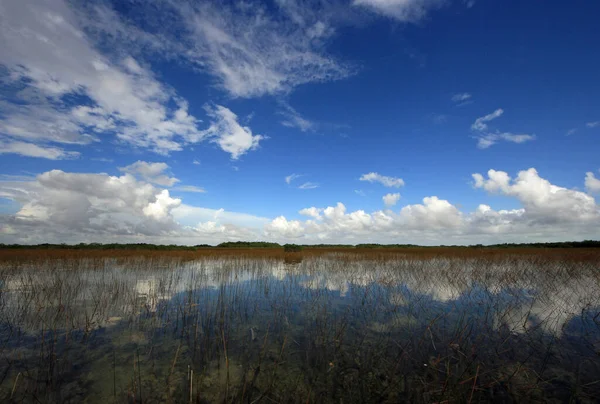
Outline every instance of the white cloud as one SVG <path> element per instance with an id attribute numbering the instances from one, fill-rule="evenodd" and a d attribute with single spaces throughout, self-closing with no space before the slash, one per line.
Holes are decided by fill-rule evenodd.
<path id="1" fill-rule="evenodd" d="M 377 182 L 387 187 L 394 187 L 398 188 L 404 185 L 403 179 L 396 177 L 383 176 L 375 172 L 372 172 L 367 174 L 363 174 L 359 179 L 360 181 Z"/>
<path id="2" fill-rule="evenodd" d="M 476 121 L 472 124 L 471 129 L 473 130 L 482 132 L 487 131 L 488 128 L 487 123 L 503 115 L 504 111 L 503 109 L 498 109 L 493 112 L 489 114 L 482 117 L 476 119 Z"/>
<path id="3" fill-rule="evenodd" d="M 166 52 L 170 47 L 182 53 L 184 48 L 173 43 L 164 44 L 160 38 L 123 24 L 118 15 L 102 7 L 88 7 L 84 4 L 70 3 L 60 0 L 49 2 L 26 0 L 2 5 L 3 23 L 0 27 L 0 38 L 3 50 L 0 54 L 0 62 L 7 70 L 3 77 L 10 95 L 2 104 L 3 116 L 0 120 L 0 134 L 14 142 L 30 142 L 53 152 L 34 151 L 42 157 L 59 158 L 73 152 L 58 153 L 56 147 L 49 148 L 48 143 L 75 144 L 83 145 L 100 140 L 102 135 L 116 136 L 118 140 L 131 146 L 148 149 L 160 154 L 181 150 L 188 144 L 201 142 L 212 136 L 222 149 L 232 154 L 234 159 L 257 146 L 261 136 L 252 136 L 250 129 L 237 124 L 236 116 L 229 110 L 220 106 L 207 111 L 213 119 L 211 127 L 205 130 L 198 129 L 199 120 L 188 113 L 188 103 L 171 88 L 160 81 L 143 60 L 141 48 Z M 98 49 L 106 50 L 114 47 L 114 52 L 104 53 Z M 115 42 L 106 42 L 115 32 Z M 172 53 L 162 56 L 175 57 Z M 191 55 L 192 51 L 180 55 Z"/>
<path id="4" fill-rule="evenodd" d="M 119 171 L 131 174 L 135 176 L 139 176 L 147 181 L 159 185 L 169 187 L 180 181 L 178 179 L 164 174 L 165 171 L 169 169 L 169 167 L 166 163 L 162 162 L 149 163 L 149 162 L 139 160 L 132 164 L 124 167 L 119 167 Z"/>
<path id="5" fill-rule="evenodd" d="M 502 194 L 515 197 L 521 202 L 525 211 L 523 217 L 537 222 L 548 223 L 597 220 L 600 216 L 595 200 L 590 196 L 582 192 L 561 187 L 552 184 L 547 180 L 540 177 L 534 167 L 520 172 L 514 180 L 504 171 L 489 170 L 487 179 L 480 174 L 473 174 L 475 188 L 482 188 L 489 192 Z"/>
<path id="6" fill-rule="evenodd" d="M 535 135 L 525 134 L 515 134 L 507 132 L 502 133 L 497 131 L 493 133 L 488 131 L 488 127 L 487 123 L 503 115 L 504 111 L 501 109 L 497 109 L 496 111 L 483 117 L 478 118 L 471 126 L 471 130 L 478 132 L 480 133 L 475 137 L 478 140 L 477 147 L 481 149 L 487 149 L 501 140 L 518 144 L 537 139 Z"/>
<path id="7" fill-rule="evenodd" d="M 457 93 L 459 94 L 454 94 L 451 99 L 452 101 L 456 103 L 461 103 L 470 100 L 472 97 L 473 96 L 469 93 Z"/>
<path id="8" fill-rule="evenodd" d="M 600 125 L 600 121 L 596 121 L 594 122 L 590 122 L 586 123 L 586 125 L 588 128 L 592 128 L 599 127 Z"/>
<path id="9" fill-rule="evenodd" d="M 333 12 L 328 10 L 327 2 L 313 4 L 309 7 L 296 7 L 295 1 L 279 1 L 280 12 L 257 3 L 228 5 L 221 2 L 200 2 L 193 4 L 172 3 L 159 5 L 159 11 L 165 16 L 170 16 L 180 24 L 184 24 L 179 33 L 163 32 L 164 28 L 157 24 L 153 28 L 157 30 L 172 43 L 185 49 L 181 54 L 194 66 L 208 72 L 217 78 L 217 85 L 234 97 L 253 97 L 268 94 L 286 93 L 295 87 L 306 83 L 330 81 L 344 78 L 354 73 L 352 69 L 327 55 L 324 50 L 325 41 L 336 31 L 328 24 Z"/>
<path id="10" fill-rule="evenodd" d="M 258 231 L 266 224 L 270 221 L 270 219 L 245 213 L 228 211 L 224 209 L 213 209 L 183 204 L 172 210 L 172 214 L 176 221 L 185 226 L 195 226 L 199 223 L 206 223 L 210 222 L 225 226 L 230 230 L 234 228 L 239 230 L 244 229 L 248 232 L 256 233 L 255 239 L 259 237 Z"/>
<path id="11" fill-rule="evenodd" d="M 274 219 L 268 224 L 265 227 L 266 234 L 273 236 L 276 238 L 283 238 L 290 239 L 302 237 L 305 233 L 305 230 L 301 222 L 296 220 L 292 220 L 288 221 L 284 216 L 279 216 Z"/>
<path id="12" fill-rule="evenodd" d="M 523 134 L 501 133 L 488 133 L 478 137 L 478 142 L 477 146 L 481 149 L 485 149 L 495 144 L 500 140 L 502 140 L 518 144 L 537 139 L 535 135 Z"/>
<path id="13" fill-rule="evenodd" d="M 196 165 L 200 165 L 201 164 L 199 160 L 193 160 L 193 164 Z"/>
<path id="14" fill-rule="evenodd" d="M 359 189 L 360 190 L 354 190 L 354 193 L 362 197 L 366 196 L 365 192 L 364 191 Z"/>
<path id="15" fill-rule="evenodd" d="M 365 6 L 378 13 L 386 16 L 391 17 L 403 22 L 417 22 L 426 17 L 429 11 L 439 8 L 444 4 L 444 0 L 354 0 L 352 4 L 360 6 Z"/>
<path id="16" fill-rule="evenodd" d="M 181 185 L 183 186 L 178 186 L 172 189 L 176 191 L 188 192 L 195 193 L 205 193 L 206 191 L 204 188 L 191 185 Z"/>
<path id="17" fill-rule="evenodd" d="M 106 174 L 69 173 L 53 169 L 34 178 L 10 178 L 0 181 L 0 197 L 11 199 L 22 206 L 15 215 L 0 215 L 0 242 L 36 243 L 53 242 L 143 242 L 191 244 L 208 243 L 213 244 L 224 241 L 244 239 L 253 240 L 260 238 L 260 230 L 268 219 L 246 214 L 184 205 L 180 199 L 171 197 L 169 191 L 158 189 L 149 183 L 137 180 L 133 175 L 127 173 L 121 176 L 110 176 Z"/>
<path id="18" fill-rule="evenodd" d="M 315 219 L 319 219 L 321 217 L 320 214 L 322 210 L 314 207 L 310 207 L 312 208 L 305 208 L 299 211 L 299 214 L 311 217 Z"/>
<path id="19" fill-rule="evenodd" d="M 167 219 L 170 215 L 171 209 L 180 205 L 182 200 L 178 199 L 174 199 L 170 197 L 168 190 L 164 190 L 156 195 L 156 201 L 150 203 L 143 209 L 143 213 L 147 216 L 152 217 L 157 220 L 163 220 Z"/>
<path id="20" fill-rule="evenodd" d="M 27 231 L 31 231 L 41 237 L 48 231 L 48 237 L 55 233 L 80 234 L 95 234 L 106 237 L 113 235 L 157 235 L 169 232 L 177 228 L 170 215 L 171 209 L 179 205 L 181 201 L 170 197 L 167 190 L 160 191 L 147 183 L 138 181 L 130 174 L 117 177 L 104 174 L 91 174 L 69 173 L 58 170 L 53 170 L 39 175 L 35 181 L 23 182 L 16 184 L 2 184 L 3 196 L 14 200 L 22 204 L 21 209 L 11 218 L 13 227 L 20 228 L 19 238 L 28 239 Z"/>
<path id="21" fill-rule="evenodd" d="M 566 134 L 568 136 L 574 135 L 578 130 L 577 128 L 573 128 L 569 130 L 568 130 Z"/>
<path id="22" fill-rule="evenodd" d="M 516 199 L 522 206 L 509 210 L 494 210 L 490 205 L 480 204 L 473 212 L 463 212 L 454 204 L 437 196 L 424 197 L 421 203 L 402 206 L 396 211 L 390 209 L 367 212 L 363 210 L 348 211 L 343 203 L 325 207 L 309 207 L 299 211 L 307 220 L 292 220 L 280 215 L 272 219 L 247 214 L 187 205 L 164 189 L 160 189 L 127 173 L 119 176 L 104 174 L 69 173 L 58 170 L 49 171 L 34 178 L 6 177 L 0 180 L 0 198 L 7 198 L 19 204 L 20 208 L 15 215 L 0 215 L 0 242 L 11 243 L 76 242 L 144 242 L 194 244 L 207 243 L 213 244 L 228 240 L 253 240 L 264 239 L 282 242 L 289 239 L 307 243 L 354 243 L 369 242 L 392 243 L 445 244 L 547 241 L 594 238 L 600 225 L 600 210 L 593 197 L 585 193 L 555 185 L 540 177 L 535 169 L 523 170 L 513 179 L 504 171 L 490 170 L 487 175 L 473 174 L 475 187 Z M 598 180 L 588 172 L 586 183 L 589 193 L 598 188 Z M 149 173 L 162 175 L 158 168 Z"/>
<path id="23" fill-rule="evenodd" d="M 534 169 L 519 172 L 514 181 L 506 172 L 490 170 L 486 179 L 481 174 L 474 174 L 475 186 L 493 193 L 499 193 L 515 198 L 522 204 L 522 208 L 507 210 L 495 210 L 481 203 L 474 212 L 463 213 L 453 204 L 436 196 L 425 197 L 422 204 L 405 205 L 398 213 L 388 210 L 369 213 L 359 210 L 348 213 L 342 203 L 326 208 L 313 207 L 304 209 L 299 212 L 311 219 L 304 221 L 288 220 L 283 216 L 265 227 L 266 234 L 274 239 L 301 238 L 306 242 L 400 242 L 430 244 L 492 243 L 578 239 L 594 236 L 600 223 L 600 210 L 594 199 L 584 193 L 557 186 L 540 177 Z"/>
<path id="24" fill-rule="evenodd" d="M 319 184 L 317 183 L 310 182 L 306 182 L 297 187 L 299 188 L 298 189 L 306 190 L 310 189 L 314 189 L 319 187 Z"/>
<path id="25" fill-rule="evenodd" d="M 260 141 L 267 138 L 261 135 L 253 135 L 252 130 L 248 127 L 239 124 L 237 115 L 227 108 L 219 105 L 213 107 L 207 107 L 207 113 L 212 118 L 210 127 L 206 130 L 202 132 L 203 136 L 211 137 L 213 142 L 217 143 L 224 151 L 230 153 L 233 160 L 236 160 L 249 151 L 258 148 Z"/>
<path id="26" fill-rule="evenodd" d="M 297 174 L 293 173 L 285 177 L 285 181 L 288 185 L 292 183 L 291 182 L 298 178 L 302 176 L 301 174 Z"/>
<path id="27" fill-rule="evenodd" d="M 40 146 L 30 143 L 18 141 L 6 140 L 2 140 L 0 137 L 0 154 L 5 154 L 9 153 L 14 154 L 18 154 L 22 156 L 31 157 L 44 158 L 53 160 L 70 159 L 77 158 L 80 154 L 79 152 L 65 151 L 64 149 L 47 146 Z"/>
<path id="28" fill-rule="evenodd" d="M 600 191 L 600 179 L 596 178 L 593 172 L 587 172 L 586 174 L 585 183 L 585 187 L 588 192 L 593 193 L 599 193 Z"/>
<path id="29" fill-rule="evenodd" d="M 362 210 L 347 213 L 345 205 L 339 202 L 336 206 L 324 208 L 312 208 L 303 209 L 301 213 L 313 219 L 304 222 L 296 221 L 289 221 L 284 217 L 279 217 L 265 227 L 266 234 L 275 238 L 279 237 L 288 238 L 293 234 L 294 237 L 303 237 L 308 240 L 341 240 L 359 242 L 367 240 L 393 239 L 409 236 L 415 232 L 423 232 L 417 237 L 421 237 L 426 233 L 446 228 L 455 229 L 461 227 L 461 215 L 459 211 L 446 201 L 441 200 L 436 197 L 424 198 L 424 205 L 407 205 L 397 214 L 390 211 L 377 211 L 370 214 Z"/>
<path id="30" fill-rule="evenodd" d="M 281 102 L 283 110 L 278 112 L 286 119 L 280 123 L 287 127 L 296 128 L 304 132 L 311 131 L 315 129 L 315 123 L 305 118 L 286 102 Z"/>
<path id="31" fill-rule="evenodd" d="M 424 229 L 457 228 L 462 225 L 462 216 L 460 212 L 456 207 L 446 200 L 442 200 L 435 196 L 423 198 L 423 204 L 408 205 L 402 208 L 400 212 L 400 219 L 407 227 Z"/>
<path id="32" fill-rule="evenodd" d="M 387 207 L 390 207 L 396 205 L 399 200 L 401 196 L 399 193 L 388 193 L 382 197 L 382 199 L 384 203 Z"/>
<path id="33" fill-rule="evenodd" d="M 134 145 L 149 148 L 159 152 L 166 152 L 181 149 L 181 145 L 172 139 L 176 137 L 184 137 L 197 132 L 195 119 L 187 114 L 187 104 L 178 98 L 171 89 L 161 84 L 148 69 L 142 67 L 130 56 L 122 57 L 114 61 L 97 51 L 79 24 L 77 16 L 67 4 L 61 1 L 41 2 L 25 0 L 7 5 L 3 11 L 4 23 L 0 32 L 4 44 L 0 62 L 8 68 L 14 83 L 35 96 L 29 96 L 24 107 L 8 115 L 3 124 L 5 134 L 16 137 L 38 137 L 42 140 L 75 143 L 85 143 L 95 138 L 86 132 L 116 131 L 119 138 Z M 75 94 L 89 98 L 88 105 L 72 105 L 60 101 L 63 96 Z M 28 115 L 28 122 L 20 118 L 23 111 Z M 178 104 L 176 109 L 169 107 L 169 103 Z M 42 112 L 40 116 L 33 112 Z"/>

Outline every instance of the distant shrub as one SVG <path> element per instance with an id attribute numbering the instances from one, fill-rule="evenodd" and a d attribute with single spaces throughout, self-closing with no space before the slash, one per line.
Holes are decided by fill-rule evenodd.
<path id="1" fill-rule="evenodd" d="M 236 242 L 225 242 L 221 243 L 216 247 L 223 248 L 278 248 L 282 246 L 277 243 L 259 241 L 255 242 L 238 241 Z"/>
<path id="2" fill-rule="evenodd" d="M 300 245 L 292 244 L 286 244 L 282 247 L 284 247 L 284 252 L 298 252 L 302 250 L 304 248 Z"/>

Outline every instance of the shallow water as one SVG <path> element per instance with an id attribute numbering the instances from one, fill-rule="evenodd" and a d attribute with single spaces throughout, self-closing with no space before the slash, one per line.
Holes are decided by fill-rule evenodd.
<path id="1" fill-rule="evenodd" d="M 600 268 L 597 263 L 561 262 L 509 257 L 494 260 L 441 258 L 422 260 L 405 257 L 377 261 L 340 254 L 330 254 L 294 262 L 236 257 L 208 258 L 192 261 L 150 258 L 61 261 L 2 266 L 0 286 L 0 401 L 24 402 L 366 402 L 595 402 L 600 395 Z"/>

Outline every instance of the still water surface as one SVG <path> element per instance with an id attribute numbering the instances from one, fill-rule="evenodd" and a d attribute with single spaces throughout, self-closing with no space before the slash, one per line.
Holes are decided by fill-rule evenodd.
<path id="1" fill-rule="evenodd" d="M 300 260 L 285 260 L 229 257 L 185 261 L 169 258 L 152 258 L 53 260 L 35 264 L 4 264 L 0 279 L 0 392 L 1 402 L 265 402 L 336 402 L 450 402 L 597 402 L 600 395 L 600 272 L 599 263 L 546 261 L 534 258 L 474 259 L 431 258 L 426 260 L 400 256 L 385 260 L 373 260 L 341 254 L 332 254 Z"/>

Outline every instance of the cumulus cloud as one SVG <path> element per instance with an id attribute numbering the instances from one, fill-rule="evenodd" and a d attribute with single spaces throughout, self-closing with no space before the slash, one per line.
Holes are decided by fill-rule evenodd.
<path id="1" fill-rule="evenodd" d="M 21 204 L 21 209 L 10 219 L 13 227 L 21 229 L 20 237 L 28 238 L 26 226 L 36 229 L 35 233 L 53 232 L 66 232 L 84 234 L 97 234 L 106 236 L 131 235 L 157 235 L 169 232 L 177 227 L 170 215 L 171 209 L 179 205 L 182 201 L 171 198 L 167 190 L 158 190 L 148 183 L 138 181 L 130 173 L 119 177 L 103 174 L 91 174 L 69 173 L 57 169 L 39 175 L 35 181 L 21 182 L 16 186 L 2 185 L 3 197 L 12 199 Z"/>
<path id="2" fill-rule="evenodd" d="M 309 207 L 311 208 L 305 208 L 299 211 L 299 214 L 314 218 L 315 219 L 320 219 L 320 214 L 322 210 L 314 207 Z"/>
<path id="3" fill-rule="evenodd" d="M 392 243 L 445 244 L 516 242 L 595 238 L 600 224 L 600 210 L 594 198 L 586 193 L 552 184 L 533 169 L 520 171 L 514 179 L 504 171 L 491 170 L 485 175 L 473 174 L 475 188 L 513 198 L 522 206 L 509 210 L 496 210 L 486 204 L 481 204 L 472 212 L 462 212 L 458 206 L 438 196 L 424 197 L 421 203 L 404 205 L 397 210 L 388 209 L 369 212 L 359 209 L 350 212 L 342 202 L 326 207 L 311 206 L 297 212 L 305 218 L 298 220 L 281 215 L 271 219 L 248 214 L 188 205 L 168 191 L 130 173 L 119 176 L 104 174 L 70 173 L 58 170 L 46 172 L 34 178 L 6 176 L 0 179 L 0 198 L 8 198 L 21 206 L 16 213 L 0 215 L 0 242 L 12 243 L 75 242 L 87 241 L 120 242 L 153 242 L 191 244 L 208 243 L 212 244 L 229 240 L 253 240 L 264 239 L 282 242 L 288 240 L 309 243 L 356 243 L 369 242 Z M 589 193 L 599 188 L 597 178 L 588 174 L 585 182 Z M 162 175 L 162 170 L 155 168 L 147 173 Z"/>
<path id="4" fill-rule="evenodd" d="M 599 193 L 600 191 L 600 179 L 596 178 L 593 172 L 587 172 L 586 174 L 585 183 L 585 187 L 588 192 L 593 193 Z"/>
<path id="5" fill-rule="evenodd" d="M 399 193 L 388 193 L 382 197 L 384 204 L 389 207 L 392 206 L 396 205 L 396 204 L 399 200 L 401 196 Z"/>
<path id="6" fill-rule="evenodd" d="M 408 205 L 402 208 L 399 215 L 401 220 L 407 227 L 414 228 L 434 229 L 453 228 L 459 228 L 462 224 L 462 213 L 453 205 L 449 201 L 440 199 L 436 196 L 432 196 L 423 198 L 423 204 Z"/>
<path id="7" fill-rule="evenodd" d="M 403 179 L 396 177 L 385 176 L 375 172 L 370 172 L 372 173 L 364 174 L 358 179 L 361 181 L 367 181 L 372 183 L 376 182 L 381 184 L 387 187 L 394 187 L 398 188 L 404 185 Z"/>
<path id="8" fill-rule="evenodd" d="M 359 210 L 348 213 L 345 205 L 339 201 L 336 206 L 322 208 L 310 207 L 299 212 L 312 218 L 306 221 L 288 220 L 284 216 L 279 217 L 265 227 L 266 234 L 274 238 L 303 237 L 308 240 L 340 240 L 360 242 L 385 239 L 390 240 L 417 235 L 421 241 L 426 233 L 447 227 L 456 230 L 461 224 L 461 213 L 448 202 L 435 197 L 428 197 L 423 200 L 424 204 L 408 205 L 401 209 L 399 213 L 379 211 L 368 213 L 363 210 Z"/>
<path id="9" fill-rule="evenodd" d="M 481 149 L 485 149 L 490 147 L 498 142 L 502 140 L 514 143 L 523 143 L 529 141 L 535 140 L 536 136 L 528 134 L 515 134 L 507 132 L 502 133 L 498 131 L 494 132 L 490 132 L 488 126 L 488 122 L 496 119 L 503 115 L 503 109 L 498 109 L 495 111 L 485 116 L 476 119 L 476 121 L 472 124 L 471 129 L 473 131 L 478 132 L 476 139 L 478 140 L 477 147 Z"/>
<path id="10" fill-rule="evenodd" d="M 128 173 L 118 176 L 111 176 L 107 174 L 70 173 L 59 170 L 53 170 L 31 178 L 6 178 L 0 181 L 0 197 L 12 200 L 21 206 L 14 215 L 0 215 L 0 242 L 36 243 L 55 242 L 144 242 L 194 244 L 244 239 L 253 240 L 259 238 L 260 230 L 268 219 L 246 214 L 184 205 L 180 199 L 172 197 L 168 190 L 159 188 Z"/>
<path id="11" fill-rule="evenodd" d="M 421 204 L 406 205 L 396 212 L 390 210 L 368 213 L 362 210 L 348 212 L 342 203 L 324 208 L 313 207 L 302 209 L 299 213 L 310 218 L 304 221 L 290 220 L 283 216 L 264 227 L 266 234 L 273 239 L 301 238 L 307 242 L 399 242 L 433 244 L 446 244 L 450 239 L 454 243 L 478 243 L 485 241 L 490 243 L 579 239 L 594 236 L 597 232 L 596 227 L 600 225 L 600 210 L 594 199 L 585 193 L 557 186 L 540 177 L 535 169 L 520 171 L 516 179 L 512 179 L 506 172 L 490 170 L 485 178 L 482 174 L 473 174 L 475 188 L 516 198 L 521 204 L 522 208 L 507 210 L 495 210 L 487 204 L 481 204 L 472 212 L 461 212 L 457 206 L 436 196 L 425 197 Z"/>
<path id="12" fill-rule="evenodd" d="M 182 200 L 178 199 L 174 199 L 170 197 L 168 190 L 164 190 L 155 196 L 157 201 L 149 203 L 143 210 L 143 213 L 147 216 L 152 217 L 157 220 L 163 220 L 169 217 L 171 209 L 180 205 Z"/>
<path id="13" fill-rule="evenodd" d="M 378 13 L 398 20 L 404 22 L 415 23 L 426 17 L 429 11 L 439 8 L 444 4 L 444 0 L 354 0 L 353 4 L 359 6 L 364 6 Z"/>
<path id="14" fill-rule="evenodd" d="M 573 190 L 554 185 L 547 180 L 540 177 L 536 169 L 532 168 L 518 172 L 517 178 L 513 179 L 504 171 L 489 170 L 486 178 L 480 174 L 473 174 L 475 188 L 481 188 L 491 193 L 497 193 L 517 198 L 523 206 L 524 210 L 523 217 L 534 222 L 549 223 L 572 222 L 577 221 L 586 222 L 597 220 L 600 214 L 594 198 L 580 191 Z"/>
<path id="15" fill-rule="evenodd" d="M 122 172 L 131 174 L 135 176 L 139 176 L 147 181 L 155 184 L 169 187 L 180 181 L 177 178 L 171 177 L 163 173 L 170 168 L 166 163 L 162 162 L 149 163 L 149 162 L 139 160 L 132 164 L 118 169 Z"/>

